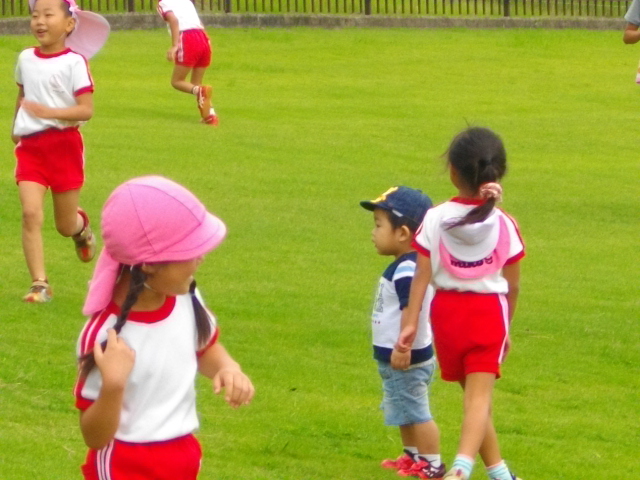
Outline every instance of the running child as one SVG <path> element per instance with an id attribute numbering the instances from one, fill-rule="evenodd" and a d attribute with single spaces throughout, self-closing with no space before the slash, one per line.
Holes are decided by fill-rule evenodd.
<path id="1" fill-rule="evenodd" d="M 94 87 L 85 56 L 90 57 L 102 47 L 109 33 L 109 26 L 104 18 L 96 14 L 80 11 L 73 0 L 30 0 L 31 16 L 30 27 L 40 46 L 24 49 L 18 57 L 15 75 L 18 91 L 12 134 L 17 161 L 15 173 L 22 210 L 22 243 L 27 266 L 32 279 L 31 286 L 23 301 L 40 303 L 52 300 L 52 292 L 45 269 L 42 233 L 44 196 L 51 188 L 56 228 L 60 234 L 73 239 L 78 257 L 83 262 L 91 261 L 95 252 L 95 243 L 86 212 L 79 207 L 80 190 L 84 182 L 84 148 L 79 126 L 93 116 L 93 95 Z"/>
<path id="2" fill-rule="evenodd" d="M 226 388 L 225 401 L 234 408 L 248 404 L 254 395 L 253 384 L 221 344 L 215 316 L 206 309 L 193 277 L 206 254 L 218 246 L 227 234 L 225 224 L 207 210 L 194 195 L 183 187 L 163 177 L 149 176 L 132 179 L 117 187 L 107 200 L 102 213 L 102 227 L 104 246 L 95 269 L 83 310 L 90 318 L 82 330 L 78 342 L 80 372 L 75 388 L 76 406 L 80 411 L 80 427 L 89 451 L 82 469 L 85 479 L 138 480 L 192 480 L 197 478 L 202 455 L 199 443 L 193 434 L 199 425 L 195 404 L 195 379 L 198 372 L 212 379 L 213 391 L 219 393 Z"/>
<path id="3" fill-rule="evenodd" d="M 202 84 L 205 73 L 211 62 L 212 52 L 209 38 L 199 17 L 194 4 L 191 0 L 160 0 L 157 9 L 159 13 L 166 22 L 171 35 L 172 45 L 167 52 L 167 59 L 175 64 L 171 79 L 171 85 L 177 90 L 196 96 L 198 107 L 203 123 L 218 126 L 219 120 L 211 104 L 212 86 Z M 190 73 L 190 80 L 186 79 Z"/>
<path id="4" fill-rule="evenodd" d="M 394 261 L 387 267 L 379 281 L 372 317 L 373 343 L 373 355 L 378 364 L 378 370 L 383 382 L 383 408 L 386 425 L 399 427 L 404 452 L 395 460 L 387 459 L 382 462 L 382 467 L 397 470 L 399 475 L 430 479 L 443 477 L 446 468 L 441 461 L 439 446 L 439 430 L 430 412 L 428 392 L 435 368 L 435 359 L 432 344 L 432 334 L 428 319 L 430 295 L 426 295 L 419 315 L 416 335 L 409 349 L 402 352 L 394 348 L 400 333 L 402 313 L 408 303 L 411 285 L 415 270 L 417 253 L 411 244 L 415 233 L 432 203 L 428 196 L 417 190 L 404 186 L 395 186 L 374 200 L 360 202 L 361 206 L 373 212 L 374 224 L 372 239 L 378 254 L 394 257 Z"/>
<path id="5" fill-rule="evenodd" d="M 419 254 L 408 307 L 403 310 L 402 329 L 396 348 L 401 352 L 409 351 L 419 323 L 420 309 L 430 284 L 436 289 L 431 306 L 431 322 L 441 375 L 444 380 L 461 383 L 464 394 L 464 414 L 458 451 L 451 470 L 444 476 L 445 480 L 466 480 L 470 477 L 476 456 L 479 452 L 491 480 L 516 480 L 501 457 L 496 434 L 491 417 L 492 395 L 496 379 L 500 377 L 500 367 L 509 347 L 509 327 L 515 311 L 519 291 L 520 261 L 524 256 L 524 247 L 516 222 L 495 205 L 500 201 L 502 189 L 498 182 L 506 172 L 506 153 L 501 139 L 491 130 L 484 128 L 467 128 L 454 138 L 447 152 L 447 160 L 451 181 L 458 191 L 456 197 L 429 210 L 415 238 L 414 245 Z"/>

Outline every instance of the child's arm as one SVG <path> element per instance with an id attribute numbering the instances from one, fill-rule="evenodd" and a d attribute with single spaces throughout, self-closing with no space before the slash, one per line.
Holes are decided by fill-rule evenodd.
<path id="1" fill-rule="evenodd" d="M 627 23 L 623 36 L 623 42 L 626 44 L 634 44 L 640 41 L 640 35 L 639 26 L 632 23 Z"/>
<path id="2" fill-rule="evenodd" d="M 431 281 L 432 273 L 430 258 L 418 253 L 416 265 L 416 270 L 412 281 L 408 306 L 402 310 L 401 332 L 394 349 L 402 353 L 410 351 L 416 334 L 419 317 L 420 312 L 422 308 L 427 289 Z"/>
<path id="3" fill-rule="evenodd" d="M 509 290 L 506 296 L 509 310 L 509 322 L 512 321 L 515 311 L 520 288 L 520 261 L 512 264 L 504 266 L 502 272 L 503 277 L 507 280 Z"/>
<path id="4" fill-rule="evenodd" d="M 76 97 L 77 105 L 65 108 L 52 108 L 35 102 L 22 99 L 21 105 L 28 113 L 38 118 L 55 119 L 66 121 L 88 121 L 93 115 L 93 94 L 89 92 L 80 95 Z"/>
<path id="5" fill-rule="evenodd" d="M 22 101 L 24 97 L 24 88 L 20 85 L 19 88 L 16 102 L 14 115 L 11 133 L 11 138 L 14 144 L 16 144 L 20 141 L 20 137 L 16 135 L 12 134 L 15 126 L 15 120 Z"/>
<path id="6" fill-rule="evenodd" d="M 173 12 L 169 12 L 165 14 L 164 18 L 168 25 L 171 33 L 172 44 L 171 48 L 167 52 L 167 60 L 174 63 L 177 52 L 179 48 L 180 35 L 178 19 Z"/>
<path id="7" fill-rule="evenodd" d="M 94 348 L 94 352 L 96 364 L 100 371 L 102 379 L 102 384 L 99 395 L 89 408 L 80 413 L 80 426 L 86 445 L 93 449 L 100 449 L 107 445 L 113 438 L 118 428 L 122 406 L 125 387 L 130 373 L 133 367 L 135 358 L 135 352 L 129 348 L 123 340 L 117 336 L 115 330 L 111 329 L 108 332 L 108 338 L 106 348 L 103 353 L 101 345 L 97 343 Z"/>
<path id="8" fill-rule="evenodd" d="M 200 373 L 212 379 L 214 392 L 217 394 L 221 392 L 223 388 L 226 389 L 225 398 L 226 402 L 231 406 L 235 408 L 240 406 L 249 404 L 255 392 L 255 390 L 249 378 L 243 373 L 239 364 L 233 360 L 224 347 L 217 341 L 203 353 L 199 360 L 199 369 Z"/>

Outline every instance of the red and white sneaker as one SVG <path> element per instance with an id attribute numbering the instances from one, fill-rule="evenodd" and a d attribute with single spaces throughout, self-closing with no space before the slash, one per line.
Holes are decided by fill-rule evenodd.
<path id="1" fill-rule="evenodd" d="M 437 468 L 432 465 L 426 460 L 420 459 L 419 461 L 414 463 L 409 469 L 403 469 L 398 471 L 398 475 L 405 477 L 414 477 L 424 479 L 443 479 L 446 471 L 444 464 L 442 464 Z"/>
<path id="2" fill-rule="evenodd" d="M 84 227 L 81 232 L 72 236 L 78 258 L 83 262 L 89 262 L 94 258 L 96 251 L 96 245 L 95 238 L 91 229 L 88 216 L 81 208 L 78 208 L 78 213 L 84 218 Z"/>
<path id="3" fill-rule="evenodd" d="M 205 118 L 202 119 L 202 123 L 203 123 L 214 126 L 218 126 L 219 124 L 219 120 L 218 116 L 214 114 L 210 114 Z"/>
<path id="4" fill-rule="evenodd" d="M 382 461 L 381 466 L 383 468 L 393 470 L 409 469 L 414 463 L 413 457 L 405 452 L 404 454 L 394 460 L 392 459 L 386 459 Z"/>
<path id="5" fill-rule="evenodd" d="M 196 94 L 198 108 L 200 112 L 201 116 L 203 120 L 207 119 L 210 115 L 211 103 L 212 91 L 212 87 L 207 85 L 199 86 L 197 96 Z"/>

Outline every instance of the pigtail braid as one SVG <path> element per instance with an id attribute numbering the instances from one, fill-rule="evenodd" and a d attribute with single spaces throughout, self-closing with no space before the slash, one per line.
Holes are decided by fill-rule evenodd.
<path id="1" fill-rule="evenodd" d="M 125 323 L 133 305 L 137 302 L 139 296 L 145 287 L 145 283 L 147 276 L 142 270 L 140 265 L 133 265 L 130 270 L 130 279 L 129 290 L 121 308 L 120 313 L 113 327 L 116 333 L 119 334 Z M 84 354 L 80 359 L 80 377 L 85 378 L 96 365 L 93 351 L 91 350 Z M 106 347 L 106 340 L 100 344 L 103 351 Z"/>
<path id="2" fill-rule="evenodd" d="M 194 313 L 197 332 L 198 344 L 198 348 L 200 349 L 205 347 L 209 341 L 212 331 L 211 323 L 209 315 L 195 293 L 196 287 L 196 282 L 194 279 L 190 285 L 189 289 L 193 306 Z"/>

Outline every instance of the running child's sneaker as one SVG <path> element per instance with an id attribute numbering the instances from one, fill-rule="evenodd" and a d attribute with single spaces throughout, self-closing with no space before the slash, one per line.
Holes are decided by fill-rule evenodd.
<path id="1" fill-rule="evenodd" d="M 422 479 L 442 479 L 446 471 L 444 464 L 442 464 L 437 468 L 432 465 L 426 460 L 420 459 L 419 461 L 414 463 L 409 469 L 404 469 L 398 470 L 398 475 L 405 477 L 414 477 Z"/>
<path id="2" fill-rule="evenodd" d="M 522 480 L 522 479 L 518 477 L 510 471 L 509 472 L 512 478 L 512 480 Z"/>
<path id="3" fill-rule="evenodd" d="M 46 303 L 52 301 L 52 290 L 50 286 L 46 280 L 34 280 L 27 294 L 23 297 L 23 301 L 29 303 Z"/>
<path id="4" fill-rule="evenodd" d="M 467 480 L 460 469 L 454 470 L 453 469 L 446 473 L 446 474 L 443 478 L 443 480 Z"/>
<path id="5" fill-rule="evenodd" d="M 203 85 L 199 87 L 197 95 L 196 95 L 198 107 L 203 120 L 208 118 L 210 116 L 211 102 L 212 91 L 212 87 L 207 85 Z"/>
<path id="6" fill-rule="evenodd" d="M 386 459 L 382 461 L 381 466 L 383 468 L 393 470 L 398 470 L 409 469 L 414 463 L 413 457 L 406 453 L 404 453 L 396 459 Z"/>
<path id="7" fill-rule="evenodd" d="M 218 116 L 214 114 L 210 114 L 205 118 L 202 119 L 202 123 L 203 123 L 214 126 L 218 126 L 219 124 L 219 120 Z"/>
<path id="8" fill-rule="evenodd" d="M 84 227 L 81 232 L 72 236 L 74 242 L 77 255 L 80 260 L 85 263 L 89 262 L 94 258 L 96 250 L 96 244 L 94 236 L 89 224 L 89 220 L 88 216 L 84 210 L 78 208 L 78 213 L 84 218 Z"/>

